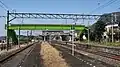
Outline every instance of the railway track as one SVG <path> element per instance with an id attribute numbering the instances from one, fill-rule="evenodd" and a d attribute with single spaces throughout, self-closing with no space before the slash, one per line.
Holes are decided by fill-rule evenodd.
<path id="1" fill-rule="evenodd" d="M 112 65 L 110 65 L 95 59 L 91 58 L 80 53 L 76 51 L 75 52 L 74 57 L 87 64 L 91 66 L 89 67 L 115 67 Z M 72 48 L 71 50 L 71 47 L 69 47 L 61 45 L 57 44 L 59 45 L 55 45 L 56 43 L 57 42 L 53 42 L 52 44 L 51 42 L 51 46 L 53 43 L 53 47 L 54 47 L 59 50 L 61 51 L 62 49 L 62 51 L 67 53 L 71 55 L 72 55 L 71 52 Z"/>
<path id="2" fill-rule="evenodd" d="M 11 54 L 9 54 L 2 59 L 0 59 L 0 67 L 10 67 L 10 65 L 11 65 L 11 67 L 14 67 L 17 65 L 21 62 L 21 58 L 24 58 L 22 57 L 23 54 L 28 53 L 31 50 L 31 48 L 33 48 L 35 43 L 31 44 L 27 46 L 12 52 Z M 16 64 L 13 64 L 13 63 L 16 63 Z M 11 64 L 9 65 L 9 64 Z M 21 55 L 21 56 L 20 56 Z M 19 58 L 18 58 L 19 57 Z M 18 59 L 17 58 L 18 58 Z M 19 59 L 19 60 L 18 59 Z M 12 66 L 13 65 L 13 66 Z"/>
<path id="3" fill-rule="evenodd" d="M 75 49 L 84 51 L 94 54 L 98 55 L 109 58 L 120 61 L 120 55 L 110 53 L 101 51 L 92 51 L 92 49 L 87 49 L 87 46 L 84 48 L 79 45 L 81 44 L 75 44 Z M 60 43 L 58 43 L 64 45 L 68 47 L 70 47 L 72 46 L 68 44 L 70 44 L 70 42 L 66 44 Z"/>
<path id="4" fill-rule="evenodd" d="M 42 65 L 40 61 L 41 60 L 40 55 L 40 51 L 39 53 L 40 49 L 41 46 L 40 45 L 42 42 L 38 43 L 25 55 L 25 56 L 21 61 L 17 67 L 41 67 Z"/>
<path id="5" fill-rule="evenodd" d="M 116 61 L 119 61 L 120 61 L 120 56 L 115 54 L 105 52 L 99 51 L 95 51 L 89 50 L 82 48 L 77 44 L 77 46 L 75 43 L 75 50 L 80 51 L 80 50 L 83 51 L 96 55 L 103 57 L 104 57 L 115 60 Z M 72 50 L 71 47 L 72 49 L 72 43 L 70 46 L 70 43 L 65 44 L 67 43 L 55 42 L 54 43 L 60 44 L 67 47 L 68 48 Z M 116 65 L 116 63 L 115 61 L 115 65 Z M 77 52 L 76 51 L 76 53 L 77 53 Z M 101 60 L 101 62 L 102 62 L 102 61 Z M 106 60 L 106 62 L 107 62 L 107 61 Z M 104 62 L 103 63 L 104 65 Z M 106 64 L 105 63 L 105 65 L 106 65 Z M 118 65 L 118 64 L 117 63 L 117 65 Z M 113 65 L 113 67 L 114 67 L 114 66 Z"/>

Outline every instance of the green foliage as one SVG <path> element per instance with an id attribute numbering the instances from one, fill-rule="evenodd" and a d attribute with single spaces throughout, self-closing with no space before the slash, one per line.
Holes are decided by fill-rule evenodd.
<path id="1" fill-rule="evenodd" d="M 8 35 L 11 39 L 12 37 L 13 44 L 17 45 L 18 44 L 18 40 L 16 34 L 14 30 L 10 30 L 9 28 L 8 32 L 10 33 Z"/>
<path id="2" fill-rule="evenodd" d="M 85 29 L 81 31 L 79 35 L 79 40 L 82 41 L 83 41 L 83 36 L 84 34 L 87 38 L 88 37 L 88 33 L 87 29 Z"/>
<path id="3" fill-rule="evenodd" d="M 90 32 L 90 39 L 91 41 L 95 41 L 95 33 L 91 31 Z"/>
<path id="4" fill-rule="evenodd" d="M 100 42 L 102 38 L 103 33 L 105 30 L 105 23 L 102 21 L 97 21 L 96 23 L 91 26 L 90 33 L 90 40 L 95 41 L 93 40 L 98 41 Z"/>

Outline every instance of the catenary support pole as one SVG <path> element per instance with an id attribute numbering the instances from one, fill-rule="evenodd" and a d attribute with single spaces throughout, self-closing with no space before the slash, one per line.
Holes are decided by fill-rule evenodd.
<path id="1" fill-rule="evenodd" d="M 9 25 L 9 11 L 7 11 L 7 27 L 6 25 L 7 29 L 6 28 L 7 32 L 7 50 L 9 50 L 9 31 L 8 33 L 9 27 L 8 29 Z"/>
<path id="2" fill-rule="evenodd" d="M 112 26 L 112 44 L 114 41 L 114 36 L 113 25 L 114 25 L 113 20 L 113 14 L 111 14 L 111 18 Z"/>
<path id="3" fill-rule="evenodd" d="M 90 41 L 90 34 L 89 25 L 90 21 L 88 21 L 88 45 Z"/>
<path id="4" fill-rule="evenodd" d="M 72 54 L 74 57 L 74 30 L 72 30 Z"/>
<path id="5" fill-rule="evenodd" d="M 18 27 L 18 34 L 19 32 L 18 39 L 18 43 L 20 49 L 20 27 Z"/>
<path id="6" fill-rule="evenodd" d="M 74 32 L 76 23 L 72 25 L 72 54 L 74 57 L 74 50 L 75 48 L 74 45 L 75 47 L 74 42 Z"/>

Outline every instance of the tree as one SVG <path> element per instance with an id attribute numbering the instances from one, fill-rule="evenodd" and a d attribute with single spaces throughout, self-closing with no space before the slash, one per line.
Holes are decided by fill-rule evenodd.
<path id="1" fill-rule="evenodd" d="M 99 41 L 100 42 L 102 38 L 103 33 L 105 30 L 105 23 L 102 21 L 97 21 L 96 23 L 91 26 L 92 27 L 90 31 L 90 39 L 92 40 Z"/>
<path id="2" fill-rule="evenodd" d="M 91 41 L 95 41 L 95 33 L 91 31 L 90 32 L 90 39 Z"/>
<path id="3" fill-rule="evenodd" d="M 85 37 L 88 37 L 88 33 L 87 29 L 85 29 L 81 31 L 79 35 L 79 40 L 82 41 L 83 41 L 83 35 L 85 35 Z"/>

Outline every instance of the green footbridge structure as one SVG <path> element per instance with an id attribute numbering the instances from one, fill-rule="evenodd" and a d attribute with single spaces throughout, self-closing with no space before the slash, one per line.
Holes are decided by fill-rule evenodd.
<path id="1" fill-rule="evenodd" d="M 15 32 L 15 30 L 70 30 L 75 29 L 73 30 L 81 31 L 85 29 L 86 29 L 84 25 L 73 25 L 69 24 L 65 25 L 59 24 L 10 24 L 8 28 L 9 35 L 8 36 L 12 38 L 13 43 L 18 44 L 18 40 L 17 36 Z"/>
<path id="2" fill-rule="evenodd" d="M 67 25 L 59 24 L 10 24 L 9 27 L 10 30 L 20 30 L 18 29 L 23 30 L 72 30 L 73 27 L 74 29 L 75 30 L 80 30 L 80 31 L 84 29 L 86 27 L 83 25 L 79 25 L 65 24 Z"/>

